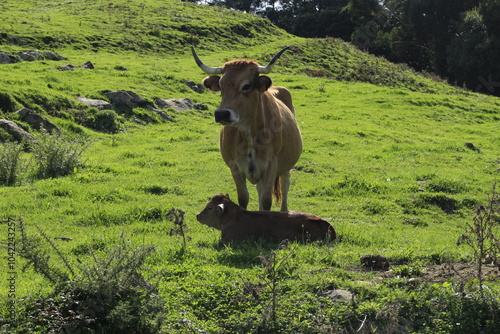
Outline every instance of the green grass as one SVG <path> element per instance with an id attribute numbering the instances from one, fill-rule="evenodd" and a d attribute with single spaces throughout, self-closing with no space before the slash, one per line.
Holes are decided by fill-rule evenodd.
<path id="1" fill-rule="evenodd" d="M 360 256 L 380 253 L 416 277 L 419 268 L 446 262 L 471 261 L 473 250 L 455 244 L 477 203 L 485 203 L 500 168 L 498 123 L 500 119 L 500 100 L 456 89 L 360 52 L 338 40 L 304 40 L 289 35 L 250 15 L 170 1 L 123 2 L 85 1 L 59 2 L 5 1 L 0 6 L 0 21 L 15 45 L 7 43 L 4 35 L 0 50 L 15 51 L 33 48 L 56 51 L 67 57 L 68 61 L 39 61 L 0 65 L 0 94 L 13 103 L 1 105 L 1 117 L 17 119 L 11 112 L 21 107 L 29 107 L 46 116 L 67 132 L 85 133 L 94 142 L 83 154 L 83 166 L 67 177 L 40 180 L 29 167 L 14 186 L 0 186 L 0 220 L 22 216 L 30 235 L 38 235 L 35 224 L 51 237 L 72 237 L 70 242 L 53 240 L 73 264 L 90 262 L 93 252 L 101 253 L 120 244 L 122 231 L 133 246 L 154 245 L 157 250 L 148 260 L 149 271 L 160 270 L 159 294 L 167 301 L 165 333 L 187 333 L 203 329 L 209 333 L 237 333 L 279 330 L 284 333 L 355 332 L 366 315 L 364 330 L 387 330 L 394 326 L 425 334 L 432 328 L 446 332 L 460 332 L 457 322 L 472 324 L 458 308 L 462 300 L 455 300 L 456 285 L 415 283 L 406 277 L 381 279 L 360 268 Z M 201 81 L 204 76 L 191 58 L 188 46 L 194 42 L 203 60 L 214 66 L 236 57 L 249 56 L 264 64 L 282 46 L 293 45 L 302 52 L 286 52 L 271 75 L 274 83 L 291 89 L 305 149 L 292 174 L 289 208 L 321 215 L 336 227 L 340 240 L 330 244 L 289 245 L 290 254 L 280 275 L 277 322 L 263 327 L 270 290 L 262 286 L 264 269 L 258 255 L 273 252 L 277 246 L 261 242 L 219 248 L 219 232 L 198 223 L 195 217 L 212 195 L 222 192 L 236 198 L 235 186 L 218 150 L 219 127 L 211 116 L 221 97 L 211 92 L 195 93 L 184 84 L 185 80 Z M 88 108 L 77 103 L 77 96 L 105 99 L 104 91 L 132 90 L 152 103 L 155 98 L 189 98 L 210 107 L 208 111 L 171 112 L 174 122 L 139 125 L 131 120 L 150 111 L 137 109 L 131 114 L 121 114 L 123 129 L 116 134 L 98 133 L 82 126 Z M 16 298 L 50 295 L 53 288 L 30 267 L 22 271 L 25 261 L 16 257 Z M 182 237 L 169 234 L 174 225 L 165 215 L 172 206 L 186 211 L 188 246 L 182 251 Z M 323 296 L 324 292 L 340 288 L 356 293 L 356 304 L 334 302 Z M 59 72 L 56 67 L 70 63 L 80 65 L 90 59 L 97 69 Z M 6 318 L 7 286 L 1 283 L 1 317 Z M 2 267 L 7 267 L 7 241 L 1 240 Z M 256 191 L 251 189 L 250 209 L 258 209 Z M 7 271 L 1 270 L 0 282 L 7 282 Z M 468 149 L 465 142 L 473 143 L 481 152 Z M 1 235 L 7 234 L 7 223 L 0 224 Z M 42 45 L 44 36 L 54 36 L 54 40 Z M 498 284 L 488 283 L 494 294 L 498 292 Z M 129 68 L 125 72 L 113 70 L 117 65 Z M 267 38 L 260 29 L 271 32 Z"/>

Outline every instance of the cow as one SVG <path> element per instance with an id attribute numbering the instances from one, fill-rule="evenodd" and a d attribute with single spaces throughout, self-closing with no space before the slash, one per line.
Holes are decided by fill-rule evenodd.
<path id="1" fill-rule="evenodd" d="M 203 224 L 212 227 L 221 231 L 221 244 L 227 244 L 233 242 L 239 242 L 250 239 L 257 239 L 261 238 L 273 242 L 279 242 L 284 240 L 304 242 L 310 241 L 331 240 L 337 239 L 335 230 L 331 224 L 325 220 L 315 215 L 301 212 L 291 211 L 284 212 L 268 211 L 248 211 L 230 200 L 229 195 L 221 193 L 213 196 L 202 211 L 196 216 L 198 221 Z"/>
<path id="2" fill-rule="evenodd" d="M 214 112 L 215 121 L 223 125 L 220 134 L 220 149 L 223 159 L 230 170 L 236 186 L 239 205 L 246 209 L 249 201 L 249 193 L 247 189 L 246 180 L 257 186 L 260 210 L 271 210 L 273 192 L 278 203 L 281 198 L 281 211 L 288 211 L 288 193 L 290 185 L 290 171 L 298 160 L 302 152 L 302 137 L 296 120 L 291 94 L 285 87 L 273 86 L 270 77 L 263 75 L 271 72 L 276 61 L 289 47 L 280 50 L 265 67 L 252 60 L 240 59 L 227 62 L 220 67 L 210 67 L 204 64 L 192 48 L 193 57 L 200 68 L 210 76 L 203 79 L 203 85 L 213 91 L 220 91 L 222 96 L 221 104 Z"/>

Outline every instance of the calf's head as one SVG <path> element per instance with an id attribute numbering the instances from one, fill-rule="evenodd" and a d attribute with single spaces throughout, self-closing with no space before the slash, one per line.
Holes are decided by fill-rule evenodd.
<path id="1" fill-rule="evenodd" d="M 215 110 L 214 115 L 215 121 L 224 125 L 230 125 L 237 126 L 241 123 L 245 124 L 248 121 L 252 119 L 258 106 L 259 95 L 266 91 L 272 85 L 272 81 L 269 77 L 259 74 L 267 74 L 271 72 L 276 61 L 288 47 L 285 47 L 274 56 L 267 66 L 261 66 L 256 62 L 252 60 L 239 59 L 227 62 L 221 67 L 211 67 L 204 64 L 199 58 L 192 47 L 193 56 L 198 65 L 202 70 L 211 75 L 202 81 L 205 87 L 214 91 L 221 91 L 222 99 L 219 107 Z"/>
<path id="2" fill-rule="evenodd" d="M 205 208 L 197 215 L 197 220 L 201 223 L 217 229 L 221 230 L 223 226 L 222 219 L 224 214 L 228 209 L 228 204 L 233 202 L 231 202 L 228 195 L 218 194 L 213 196 L 207 204 Z"/>

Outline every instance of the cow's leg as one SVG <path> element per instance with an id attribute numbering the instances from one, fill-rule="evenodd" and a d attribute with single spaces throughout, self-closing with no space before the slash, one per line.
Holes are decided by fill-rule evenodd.
<path id="1" fill-rule="evenodd" d="M 287 174 L 281 175 L 280 180 L 281 184 L 282 200 L 281 207 L 281 211 L 288 211 L 287 200 L 288 198 L 288 194 L 290 186 L 290 172 L 285 173 Z"/>
<path id="2" fill-rule="evenodd" d="M 270 211 L 272 206 L 272 186 L 270 187 L 262 181 L 260 181 L 257 185 L 257 189 L 259 196 L 259 210 L 264 211 Z"/>
<path id="3" fill-rule="evenodd" d="M 264 176 L 257 184 L 257 189 L 259 196 L 259 210 L 267 210 L 267 211 L 271 210 L 272 202 L 272 195 L 275 182 L 276 178 L 276 168 L 274 163 L 270 163 L 266 172 Z"/>
<path id="4" fill-rule="evenodd" d="M 232 175 L 236 186 L 238 198 L 238 203 L 242 208 L 246 209 L 249 201 L 249 194 L 246 183 L 246 179 L 244 175 L 241 173 L 237 167 L 233 168 L 231 168 Z"/>

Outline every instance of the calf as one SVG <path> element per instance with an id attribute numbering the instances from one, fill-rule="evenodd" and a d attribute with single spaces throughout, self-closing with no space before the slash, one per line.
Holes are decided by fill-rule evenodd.
<path id="1" fill-rule="evenodd" d="M 293 211 L 284 212 L 264 211 L 248 211 L 230 200 L 228 195 L 218 194 L 213 196 L 206 206 L 197 216 L 197 220 L 201 223 L 222 231 L 221 242 L 223 244 L 233 241 L 241 241 L 252 238 L 256 239 L 261 238 L 272 241 L 278 242 L 284 240 L 297 241 L 301 242 L 323 240 L 334 240 L 336 237 L 335 229 L 328 222 L 317 216 L 311 214 Z"/>

